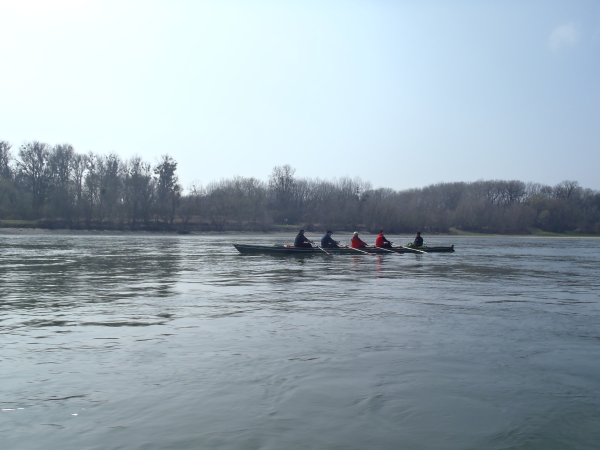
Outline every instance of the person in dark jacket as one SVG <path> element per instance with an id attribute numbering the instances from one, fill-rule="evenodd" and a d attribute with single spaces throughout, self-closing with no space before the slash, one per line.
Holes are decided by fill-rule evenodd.
<path id="1" fill-rule="evenodd" d="M 416 235 L 413 245 L 415 247 L 422 247 L 423 245 L 423 239 L 420 232 L 417 232 Z"/>
<path id="2" fill-rule="evenodd" d="M 392 247 L 392 243 L 384 237 L 384 230 L 380 230 L 380 232 L 376 239 L 376 247 L 385 248 L 390 248 Z"/>
<path id="3" fill-rule="evenodd" d="M 339 243 L 331 238 L 332 232 L 331 230 L 327 230 L 326 234 L 321 238 L 321 247 L 326 248 L 339 248 L 338 244 Z"/>
<path id="4" fill-rule="evenodd" d="M 304 236 L 304 230 L 300 229 L 298 234 L 295 239 L 294 243 L 294 247 L 299 247 L 312 248 L 312 243 L 315 243 Z"/>

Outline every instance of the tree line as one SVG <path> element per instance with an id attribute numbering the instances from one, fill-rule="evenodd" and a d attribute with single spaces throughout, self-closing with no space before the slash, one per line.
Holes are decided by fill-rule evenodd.
<path id="1" fill-rule="evenodd" d="M 583 188 L 575 181 L 564 181 L 554 186 L 518 181 L 488 180 L 434 184 L 423 188 L 398 191 L 385 188 L 374 189 L 370 183 L 357 178 L 326 180 L 295 177 L 295 170 L 288 165 L 274 167 L 268 181 L 237 176 L 203 185 L 193 184 L 184 193 L 177 176 L 177 161 L 165 154 L 153 165 L 136 156 L 126 160 L 114 154 L 77 153 L 70 144 L 51 145 L 35 141 L 22 144 L 14 155 L 10 143 L 0 140 L 0 220 L 4 226 L 29 220 L 40 226 L 81 229 L 164 230 L 186 232 L 192 230 L 232 230 L 269 231 L 286 225 L 301 226 L 309 230 L 332 228 L 338 231 L 364 230 L 374 232 L 382 228 L 391 233 L 411 233 L 417 230 L 428 232 L 447 232 L 452 229 L 486 233 L 526 233 L 534 229 L 558 233 L 571 232 L 600 234 L 600 192 Z"/>

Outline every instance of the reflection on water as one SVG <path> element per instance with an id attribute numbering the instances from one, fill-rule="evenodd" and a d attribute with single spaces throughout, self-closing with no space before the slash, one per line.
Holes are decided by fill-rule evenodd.
<path id="1" fill-rule="evenodd" d="M 600 333 L 598 329 L 600 278 L 600 241 L 591 239 L 459 238 L 430 239 L 430 244 L 457 244 L 456 254 L 398 255 L 315 255 L 307 257 L 242 256 L 224 242 L 274 243 L 283 239 L 266 235 L 180 236 L 130 236 L 0 235 L 0 440 L 9 448 L 299 448 L 409 448 L 414 449 L 597 448 L 600 413 Z"/>

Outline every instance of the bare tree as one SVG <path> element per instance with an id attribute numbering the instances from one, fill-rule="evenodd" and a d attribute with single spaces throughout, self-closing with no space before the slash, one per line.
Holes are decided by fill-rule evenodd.
<path id="1" fill-rule="evenodd" d="M 282 166 L 275 166 L 273 169 L 269 179 L 269 188 L 273 195 L 272 209 L 277 222 L 282 223 L 286 221 L 295 221 L 299 219 L 298 211 L 294 201 L 293 190 L 295 181 L 294 176 L 296 170 L 287 164 Z"/>
<path id="2" fill-rule="evenodd" d="M 11 150 L 11 145 L 6 141 L 0 141 L 0 218 L 4 218 L 11 213 L 14 208 L 17 193 L 13 181 L 13 173 L 11 165 L 12 157 Z"/>
<path id="3" fill-rule="evenodd" d="M 100 206 L 102 219 L 106 218 L 120 223 L 124 221 L 124 217 L 122 216 L 123 180 L 126 169 L 123 162 L 118 155 L 112 153 L 100 160 L 99 170 L 100 180 Z"/>
<path id="4" fill-rule="evenodd" d="M 72 165 L 71 161 L 75 153 L 73 147 L 68 144 L 54 146 L 50 151 L 49 160 L 50 181 L 49 190 L 49 194 L 50 206 L 47 210 L 50 216 L 66 218 L 71 219 L 73 212 L 73 198 L 71 190 L 72 186 L 72 181 L 71 177 Z"/>
<path id="5" fill-rule="evenodd" d="M 571 201 L 575 200 L 578 197 L 582 190 L 577 181 L 565 180 L 558 184 L 554 188 L 555 198 Z"/>
<path id="6" fill-rule="evenodd" d="M 194 182 L 189 186 L 187 195 L 186 195 L 181 198 L 180 206 L 178 210 L 179 216 L 182 222 L 184 230 L 187 230 L 187 225 L 193 217 L 199 217 L 201 214 L 201 206 L 200 204 L 204 191 L 202 187 L 198 182 Z"/>
<path id="7" fill-rule="evenodd" d="M 157 177 L 157 195 L 158 211 L 163 220 L 167 221 L 172 225 L 174 221 L 176 213 L 176 209 L 180 198 L 182 189 L 178 182 L 178 177 L 176 176 L 177 162 L 167 154 L 161 156 L 161 160 L 154 170 L 154 173 Z"/>
<path id="8" fill-rule="evenodd" d="M 70 162 L 73 185 L 73 201 L 75 212 L 75 217 L 77 221 L 81 217 L 83 209 L 83 202 L 84 176 L 87 166 L 87 155 L 75 154 L 74 155 Z"/>
<path id="9" fill-rule="evenodd" d="M 128 163 L 127 169 L 124 181 L 124 198 L 130 225 L 136 229 L 140 220 L 147 224 L 150 220 L 152 211 L 152 206 L 155 196 L 155 183 L 152 177 L 152 169 L 150 165 L 142 160 L 140 156 L 134 156 Z"/>
<path id="10" fill-rule="evenodd" d="M 13 176 L 11 165 L 12 156 L 11 151 L 11 144 L 6 141 L 0 141 L 0 179 L 10 180 Z"/>
<path id="11" fill-rule="evenodd" d="M 47 144 L 34 141 L 21 146 L 19 152 L 19 159 L 17 163 L 21 176 L 30 190 L 32 197 L 32 204 L 34 212 L 39 212 L 44 204 L 51 176 L 49 164 L 50 146 Z"/>
<path id="12" fill-rule="evenodd" d="M 86 165 L 83 194 L 83 202 L 85 214 L 85 220 L 88 226 L 97 218 L 97 211 L 100 200 L 100 182 L 99 165 L 101 162 L 100 156 L 90 152 L 85 159 Z"/>

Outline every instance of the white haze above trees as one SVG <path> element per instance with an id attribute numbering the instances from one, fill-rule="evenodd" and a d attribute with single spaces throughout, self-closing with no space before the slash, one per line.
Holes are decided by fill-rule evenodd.
<path id="1" fill-rule="evenodd" d="M 25 225 L 51 227 L 98 229 L 185 231 L 194 230 L 242 230 L 269 231 L 280 225 L 295 225 L 318 231 L 326 229 L 378 231 L 381 227 L 391 233 L 416 231 L 447 232 L 451 229 L 492 233 L 528 233 L 534 228 L 555 232 L 576 232 L 600 234 L 600 192 L 584 188 L 574 181 L 564 181 L 554 186 L 518 181 L 493 180 L 470 182 L 440 183 L 423 188 L 399 191 L 383 188 L 374 189 L 370 183 L 357 178 L 343 178 L 329 180 L 298 178 L 290 165 L 275 166 L 267 182 L 251 177 L 238 176 L 201 186 L 196 183 L 184 195 L 177 176 L 178 164 L 170 155 L 164 155 L 153 165 L 136 156 L 124 161 L 118 155 L 80 154 L 69 144 L 51 146 L 40 142 L 24 143 L 14 156 L 8 142 L 0 140 L 0 220 L 4 226 L 21 226 Z"/>

